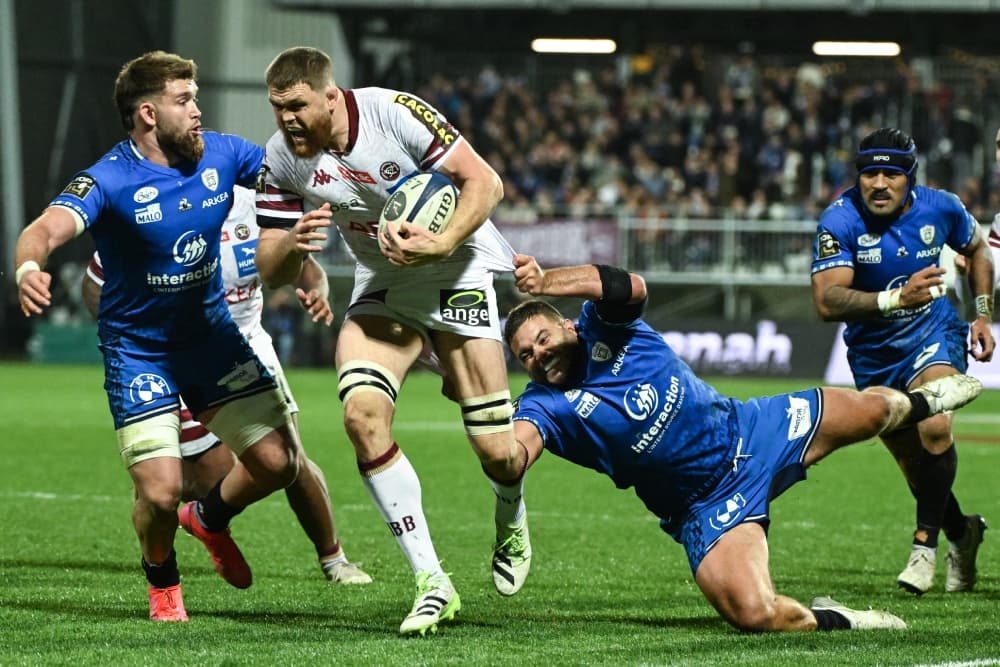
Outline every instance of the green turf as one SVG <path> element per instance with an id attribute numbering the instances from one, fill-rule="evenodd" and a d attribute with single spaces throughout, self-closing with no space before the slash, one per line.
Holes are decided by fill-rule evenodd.
<path id="1" fill-rule="evenodd" d="M 177 545 L 190 624 L 152 624 L 146 618 L 145 586 L 130 520 L 130 482 L 119 463 L 99 367 L 0 365 L 0 416 L 3 424 L 0 549 L 0 664 L 340 665 L 499 664 L 864 665 L 897 665 L 979 660 L 981 665 L 1000 664 L 1000 534 L 989 533 L 980 557 L 981 581 L 973 594 L 943 594 L 943 550 L 936 589 L 919 599 L 895 590 L 894 581 L 908 550 L 914 506 L 891 459 L 881 446 L 869 443 L 836 453 L 773 505 L 772 570 L 779 590 L 803 601 L 826 594 L 853 605 L 889 608 L 910 622 L 909 632 L 862 632 L 767 636 L 739 634 L 721 621 L 695 588 L 680 547 L 666 537 L 630 491 L 617 491 L 609 480 L 547 455 L 528 473 L 527 492 L 535 557 L 529 582 L 518 596 L 504 600 L 493 591 L 487 563 L 492 536 L 492 494 L 464 438 L 455 409 L 438 396 L 435 378 L 412 375 L 399 399 L 397 438 L 421 475 L 426 510 L 438 550 L 464 601 L 458 622 L 425 639 L 402 639 L 395 634 L 412 601 L 412 576 L 361 485 L 341 425 L 333 371 L 292 371 L 289 376 L 302 409 L 301 422 L 305 447 L 326 472 L 344 546 L 377 580 L 366 587 L 330 587 L 321 576 L 311 548 L 280 494 L 262 501 L 234 520 L 233 531 L 255 570 L 255 584 L 247 592 L 230 588 L 215 574 L 200 544 L 182 534 Z M 989 391 L 956 417 L 961 463 L 956 489 L 966 511 L 979 511 L 1000 525 L 999 391 Z M 717 386 L 738 396 L 776 393 L 805 384 L 725 379 Z"/>

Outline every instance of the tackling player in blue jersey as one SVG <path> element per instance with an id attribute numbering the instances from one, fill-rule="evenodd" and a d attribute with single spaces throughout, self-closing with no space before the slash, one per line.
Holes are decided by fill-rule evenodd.
<path id="1" fill-rule="evenodd" d="M 234 184 L 253 185 L 264 150 L 240 137 L 202 131 L 198 105 L 195 62 L 157 50 L 126 63 L 115 81 L 114 99 L 128 137 L 89 168 L 81 172 L 20 235 L 14 252 L 20 306 L 26 316 L 40 315 L 51 302 L 51 275 L 43 269 L 50 252 L 86 230 L 91 233 L 104 264 L 105 283 L 100 301 L 98 332 L 105 363 L 105 385 L 122 459 L 135 485 L 133 520 L 149 585 L 150 618 L 159 621 L 186 621 L 174 548 L 182 484 L 179 409 L 181 395 L 196 418 L 239 454 L 240 462 L 200 501 L 183 506 L 179 522 L 206 545 L 218 572 L 231 584 L 244 589 L 252 583 L 251 571 L 228 533 L 229 520 L 249 504 L 292 482 L 298 473 L 300 448 L 285 399 L 229 315 L 219 266 L 221 228 L 231 205 Z"/>
<path id="2" fill-rule="evenodd" d="M 818 313 L 824 320 L 847 322 L 844 338 L 857 388 L 883 385 L 906 391 L 947 375 L 967 372 L 967 353 L 979 361 L 991 360 L 995 345 L 992 330 L 994 269 L 989 249 L 976 221 L 953 193 L 916 185 L 917 152 L 914 140 L 896 128 L 881 128 L 862 139 L 856 161 L 859 181 L 826 209 L 819 221 L 812 268 L 812 293 Z M 976 581 L 976 556 L 986 525 L 979 515 L 964 515 L 951 489 L 957 470 L 957 456 L 951 431 L 951 414 L 943 414 L 881 435 L 903 471 L 916 502 L 917 525 L 907 565 L 897 578 L 898 586 L 920 595 L 933 585 L 939 532 L 942 528 L 950 543 L 945 591 L 971 591 Z M 946 244 L 967 258 L 970 284 L 975 295 L 976 317 L 970 328 L 944 296 L 940 251 Z"/>
<path id="3" fill-rule="evenodd" d="M 589 265 L 542 270 L 532 256 L 515 255 L 515 281 L 521 291 L 538 296 L 587 298 L 578 322 L 566 319 L 546 301 L 530 300 L 511 310 L 503 333 L 513 355 L 529 373 L 531 381 L 516 403 L 515 436 L 535 461 L 543 449 L 609 476 L 620 489 L 632 487 L 648 509 L 660 518 L 661 527 L 684 546 L 698 587 L 725 620 L 741 630 L 766 631 L 906 628 L 904 621 L 884 611 L 851 609 L 828 598 L 815 598 L 809 608 L 776 592 L 769 573 L 767 538 L 769 501 L 805 477 L 805 468 L 838 448 L 960 406 L 974 399 L 983 388 L 977 379 L 962 375 L 949 375 L 909 393 L 875 386 L 862 391 L 826 387 L 746 401 L 725 397 L 697 377 L 656 331 L 640 319 L 647 298 L 643 278 L 614 267 Z"/>

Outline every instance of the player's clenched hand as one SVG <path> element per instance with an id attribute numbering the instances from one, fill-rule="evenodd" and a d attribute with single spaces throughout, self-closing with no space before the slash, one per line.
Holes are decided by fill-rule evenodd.
<path id="1" fill-rule="evenodd" d="M 319 208 L 305 213 L 288 232 L 294 243 L 294 249 L 300 253 L 320 252 L 324 248 L 316 243 L 326 241 L 328 237 L 325 229 L 332 225 L 332 214 L 329 203 L 325 203 Z"/>
<path id="2" fill-rule="evenodd" d="M 322 321 L 327 327 L 332 324 L 334 317 L 331 306 L 326 296 L 322 294 L 320 290 L 314 289 L 306 291 L 301 288 L 296 288 L 295 293 L 302 306 L 312 317 L 314 323 Z"/>
<path id="3" fill-rule="evenodd" d="M 432 233 L 420 226 L 403 221 L 399 226 L 399 230 L 393 229 L 393 225 L 385 225 L 380 234 L 381 241 L 380 246 L 382 253 L 390 263 L 399 266 L 417 266 L 429 263 L 450 256 L 454 249 L 450 246 L 442 235 Z"/>
<path id="4" fill-rule="evenodd" d="M 23 314 L 27 317 L 42 314 L 44 308 L 51 305 L 51 294 L 50 290 L 52 279 L 51 273 L 40 270 L 25 272 L 18 284 L 18 292 L 19 304 Z"/>
<path id="5" fill-rule="evenodd" d="M 515 269 L 514 274 L 516 287 L 522 292 L 536 296 L 543 295 L 543 284 L 544 272 L 533 256 L 521 254 L 516 254 L 513 259 Z"/>
<path id="6" fill-rule="evenodd" d="M 987 362 L 991 360 L 995 349 L 995 342 L 992 330 L 992 323 L 984 317 L 975 319 L 970 328 L 970 348 L 969 353 L 977 360 L 981 362 Z"/>
<path id="7" fill-rule="evenodd" d="M 942 276 L 947 272 L 944 268 L 936 266 L 930 266 L 913 273 L 901 289 L 900 296 L 900 306 L 904 308 L 915 308 L 923 306 L 947 293 Z"/>

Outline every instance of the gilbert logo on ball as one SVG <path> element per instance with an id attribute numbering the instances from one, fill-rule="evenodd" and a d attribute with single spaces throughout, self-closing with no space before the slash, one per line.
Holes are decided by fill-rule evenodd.
<path id="1" fill-rule="evenodd" d="M 382 234 L 388 225 L 393 225 L 393 229 L 398 231 L 402 222 L 420 226 L 433 234 L 439 234 L 447 228 L 457 206 L 459 193 L 452 181 L 442 174 L 434 172 L 416 173 L 401 182 L 386 202 L 381 213 L 379 223 L 380 243 Z"/>

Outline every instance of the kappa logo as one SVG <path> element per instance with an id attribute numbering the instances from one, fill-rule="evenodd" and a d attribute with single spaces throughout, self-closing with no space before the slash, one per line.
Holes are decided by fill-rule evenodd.
<path id="1" fill-rule="evenodd" d="M 200 262 L 205 256 L 207 249 L 207 244 L 200 232 L 189 230 L 180 236 L 175 243 L 173 249 L 174 261 L 185 266 L 191 266 Z"/>
<path id="2" fill-rule="evenodd" d="M 591 351 L 591 359 L 598 363 L 607 361 L 612 358 L 612 351 L 609 346 L 599 340 L 594 345 Z"/>
<path id="3" fill-rule="evenodd" d="M 219 178 L 217 170 L 214 168 L 209 168 L 202 172 L 201 179 L 204 185 L 211 191 L 216 191 L 219 185 Z"/>
<path id="4" fill-rule="evenodd" d="M 316 169 L 313 175 L 312 187 L 326 185 L 333 181 L 337 180 L 334 176 L 322 169 Z"/>
<path id="5" fill-rule="evenodd" d="M 150 373 L 143 373 L 133 378 L 129 386 L 129 396 L 131 401 L 141 403 L 147 403 L 162 397 L 170 393 L 168 384 L 164 378 L 156 374 Z"/>
<path id="6" fill-rule="evenodd" d="M 724 505 L 716 509 L 715 516 L 710 518 L 709 522 L 712 528 L 716 530 L 721 530 L 733 524 L 740 518 L 747 503 L 746 499 L 740 493 L 736 493 L 730 498 L 725 501 Z"/>
<path id="7" fill-rule="evenodd" d="M 915 370 L 918 369 L 937 353 L 940 347 L 940 343 L 934 343 L 928 346 L 925 346 L 923 350 L 918 354 L 912 366 Z"/>

